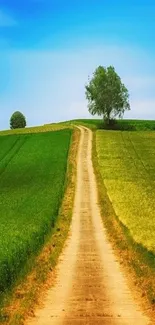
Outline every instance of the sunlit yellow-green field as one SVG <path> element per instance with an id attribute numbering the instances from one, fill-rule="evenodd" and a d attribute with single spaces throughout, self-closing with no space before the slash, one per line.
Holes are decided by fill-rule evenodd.
<path id="1" fill-rule="evenodd" d="M 47 132 L 59 130 L 61 129 L 72 128 L 72 127 L 71 123 L 70 123 L 64 122 L 66 123 L 60 123 L 46 124 L 42 126 L 29 127 L 16 129 L 10 130 L 8 130 L 0 131 L 0 136 L 7 135 L 20 134 L 37 133 Z"/>
<path id="2" fill-rule="evenodd" d="M 133 238 L 136 242 L 141 244 L 149 250 L 155 252 L 155 132 L 141 131 L 130 132 L 126 131 L 112 131 L 98 130 L 96 136 L 96 143 L 99 167 L 110 199 L 117 215 L 120 220 L 129 230 Z"/>

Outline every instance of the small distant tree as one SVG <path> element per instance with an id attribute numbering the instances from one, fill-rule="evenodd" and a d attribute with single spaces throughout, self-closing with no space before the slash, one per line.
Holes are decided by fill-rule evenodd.
<path id="1" fill-rule="evenodd" d="M 127 89 L 116 72 L 113 66 L 110 66 L 106 68 L 100 65 L 93 74 L 93 77 L 85 87 L 86 89 L 86 97 L 88 101 L 88 106 L 89 112 L 93 115 L 98 114 L 96 115 L 102 116 L 106 123 L 109 124 L 112 119 L 115 119 L 115 116 L 122 117 L 125 111 L 126 110 L 130 110 L 129 98 L 129 94 Z"/>
<path id="2" fill-rule="evenodd" d="M 10 119 L 10 128 L 12 129 L 21 128 L 25 128 L 26 126 L 26 119 L 25 117 L 21 112 L 17 111 L 13 113 Z"/>

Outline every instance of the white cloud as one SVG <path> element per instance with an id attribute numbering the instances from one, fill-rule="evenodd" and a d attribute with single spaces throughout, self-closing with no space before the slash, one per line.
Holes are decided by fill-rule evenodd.
<path id="1" fill-rule="evenodd" d="M 2 27 L 15 26 L 17 23 L 12 16 L 4 12 L 4 11 L 0 9 L 0 27 Z"/>

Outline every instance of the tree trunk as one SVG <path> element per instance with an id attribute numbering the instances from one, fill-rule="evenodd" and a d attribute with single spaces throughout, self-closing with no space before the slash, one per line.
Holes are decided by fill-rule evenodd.
<path id="1" fill-rule="evenodd" d="M 106 123 L 109 127 L 110 121 L 110 115 L 111 114 L 107 113 L 106 119 Z"/>

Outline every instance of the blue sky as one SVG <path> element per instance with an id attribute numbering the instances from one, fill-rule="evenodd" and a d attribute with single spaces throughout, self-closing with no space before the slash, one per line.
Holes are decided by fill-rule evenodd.
<path id="1" fill-rule="evenodd" d="M 0 0 L 0 106 L 1 112 L 0 129 L 8 129 L 10 115 L 16 110 L 22 111 L 27 117 L 28 125 L 37 125 L 75 118 L 86 118 L 90 116 L 88 112 L 84 86 L 88 79 L 98 65 L 114 65 L 118 73 L 129 90 L 130 95 L 131 111 L 126 113 L 125 118 L 155 119 L 155 43 L 154 39 L 155 31 L 155 2 L 150 0 L 144 1 L 136 1 L 78 0 L 63 1 L 59 0 Z"/>

